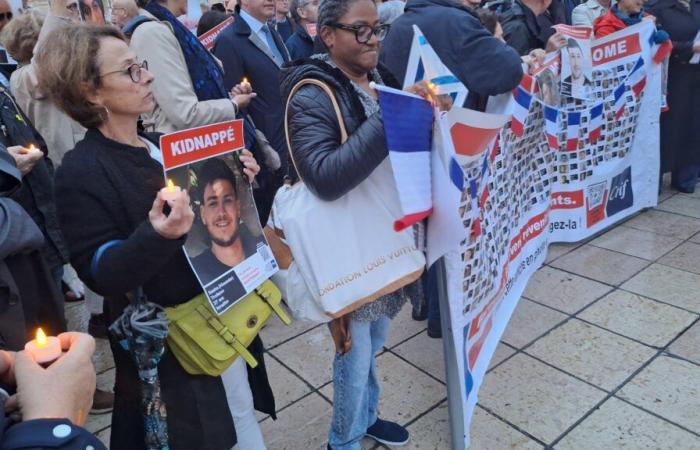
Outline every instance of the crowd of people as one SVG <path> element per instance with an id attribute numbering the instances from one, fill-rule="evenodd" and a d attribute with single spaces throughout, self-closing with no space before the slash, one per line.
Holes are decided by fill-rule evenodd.
<path id="1" fill-rule="evenodd" d="M 118 320 L 138 289 L 160 308 L 181 305 L 203 292 L 182 248 L 196 218 L 186 190 L 166 197 L 159 135 L 243 118 L 246 150 L 240 153 L 241 167 L 252 187 L 260 223 L 267 223 L 279 187 L 301 180 L 316 197 L 332 203 L 363 183 L 388 155 L 377 92 L 371 83 L 400 89 L 404 84 L 415 24 L 419 27 L 444 64 L 470 90 L 463 107 L 484 111 L 489 97 L 511 92 L 527 73 L 539 68 L 548 52 L 577 52 L 577 45 L 552 27 L 558 24 L 589 26 L 598 38 L 645 20 L 656 22 L 655 43 L 673 42 L 668 68 L 668 111 L 661 115 L 661 173 L 671 172 L 673 188 L 693 193 L 700 173 L 700 130 L 693 122 L 700 107 L 700 66 L 689 61 L 700 52 L 700 0 L 495 0 L 387 0 L 210 0 L 197 24 L 186 21 L 187 0 L 52 0 L 47 12 L 25 5 L 13 12 L 7 0 L 0 0 L 0 281 L 0 394 L 4 394 L 0 448 L 104 448 L 96 438 L 80 427 L 90 412 L 112 411 L 111 449 L 156 449 L 148 439 L 152 427 L 143 419 L 139 371 L 132 354 L 106 327 Z M 333 413 L 328 438 L 329 450 L 357 450 L 366 435 L 387 446 L 408 443 L 409 431 L 389 418 L 377 417 L 380 386 L 373 357 L 384 344 L 392 319 L 409 300 L 416 320 L 428 320 L 428 336 L 441 338 L 436 274 L 432 268 L 417 280 L 329 322 L 329 337 L 337 348 L 333 364 Z M 175 450 L 266 449 L 265 440 L 254 414 L 255 409 L 276 418 L 274 394 L 265 365 L 263 341 L 257 336 L 248 348 L 259 364 L 253 369 L 240 357 L 219 376 L 191 375 L 167 349 L 158 363 L 159 393 L 167 411 L 168 448 Z M 95 373 L 90 361 L 95 341 L 88 335 L 66 331 L 65 302 L 84 299 L 91 316 L 90 335 L 109 339 L 116 367 L 114 394 L 95 389 Z M 38 327 L 59 338 L 65 354 L 47 368 L 39 365 L 22 350 Z M 209 50 L 196 39 L 231 18 Z M 428 85 L 420 83 L 407 89 L 434 100 Z"/>

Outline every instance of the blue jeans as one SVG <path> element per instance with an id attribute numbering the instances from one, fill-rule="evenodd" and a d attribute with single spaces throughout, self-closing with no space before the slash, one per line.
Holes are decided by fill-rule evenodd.
<path id="1" fill-rule="evenodd" d="M 333 414 L 329 436 L 329 444 L 333 450 L 360 450 L 360 441 L 368 428 L 377 421 L 377 407 L 380 389 L 378 382 L 374 355 L 383 347 L 391 320 L 385 316 L 375 321 L 351 321 L 349 326 L 352 340 L 351 350 L 344 355 L 336 354 L 333 366 L 333 385 L 334 389 Z"/>

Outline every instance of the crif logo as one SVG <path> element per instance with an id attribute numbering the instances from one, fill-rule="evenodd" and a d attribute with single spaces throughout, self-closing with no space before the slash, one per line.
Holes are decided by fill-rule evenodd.
<path id="1" fill-rule="evenodd" d="M 633 204 L 633 193 L 631 179 L 631 167 L 628 167 L 619 174 L 612 178 L 606 209 L 607 216 L 609 217 L 632 206 Z"/>

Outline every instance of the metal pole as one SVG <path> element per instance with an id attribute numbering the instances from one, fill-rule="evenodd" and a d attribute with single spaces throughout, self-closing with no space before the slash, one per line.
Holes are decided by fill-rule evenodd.
<path id="1" fill-rule="evenodd" d="M 464 382 L 459 375 L 456 349 L 453 332 L 447 288 L 446 271 L 444 259 L 442 258 L 435 262 L 442 333 L 445 367 L 446 373 L 449 420 L 451 433 L 452 450 L 464 450 L 464 444 L 467 430 L 464 429 L 464 414 L 460 384 Z"/>

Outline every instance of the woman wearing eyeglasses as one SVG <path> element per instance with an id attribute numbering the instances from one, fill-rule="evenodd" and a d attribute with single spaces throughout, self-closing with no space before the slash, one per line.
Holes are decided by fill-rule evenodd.
<path id="1" fill-rule="evenodd" d="M 158 147 L 158 135 L 140 133 L 136 128 L 139 115 L 151 110 L 154 104 L 151 84 L 154 78 L 145 61 L 138 61 L 120 32 L 112 27 L 69 25 L 53 33 L 34 56 L 42 70 L 38 73 L 40 86 L 63 111 L 87 128 L 86 136 L 65 156 L 56 176 L 56 193 L 60 222 L 70 249 L 71 261 L 81 278 L 92 289 L 105 297 L 105 317 L 112 324 L 128 303 L 125 294 L 141 286 L 149 301 L 165 306 L 180 304 L 203 292 L 181 249 L 195 217 L 185 190 L 170 201 L 168 215 L 164 212 L 162 155 Z M 230 450 L 236 443 L 236 435 L 221 377 L 188 375 L 170 351 L 166 351 L 158 367 L 162 398 L 166 406 L 170 450 Z M 112 419 L 111 448 L 115 450 L 146 450 L 139 378 L 130 355 L 110 336 L 116 368 L 115 401 Z M 244 151 L 241 157 L 245 172 L 251 180 L 260 169 L 249 151 Z M 259 384 L 272 401 L 260 347 L 251 349 L 263 367 Z"/>
<path id="2" fill-rule="evenodd" d="M 388 155 L 376 91 L 369 86 L 371 82 L 399 88 L 397 81 L 378 61 L 379 45 L 390 27 L 380 24 L 376 7 L 372 0 L 323 0 L 319 6 L 317 24 L 321 40 L 328 52 L 296 61 L 282 73 L 282 97 L 288 100 L 287 124 L 292 155 L 300 177 L 311 192 L 323 200 L 335 201 L 366 180 Z M 377 418 L 379 384 L 373 356 L 383 347 L 391 319 L 400 311 L 406 300 L 405 291 L 401 289 L 362 306 L 341 318 L 333 321 L 330 326 L 336 349 L 333 367 L 333 415 L 329 436 L 328 448 L 335 450 L 360 450 L 360 439 L 367 436 L 387 445 L 402 445 L 408 442 L 409 432 L 398 424 Z M 329 97 L 319 86 L 305 84 L 290 97 L 291 88 L 304 79 L 316 79 L 328 85 L 337 99 L 348 136 L 343 144 L 336 113 Z"/>

